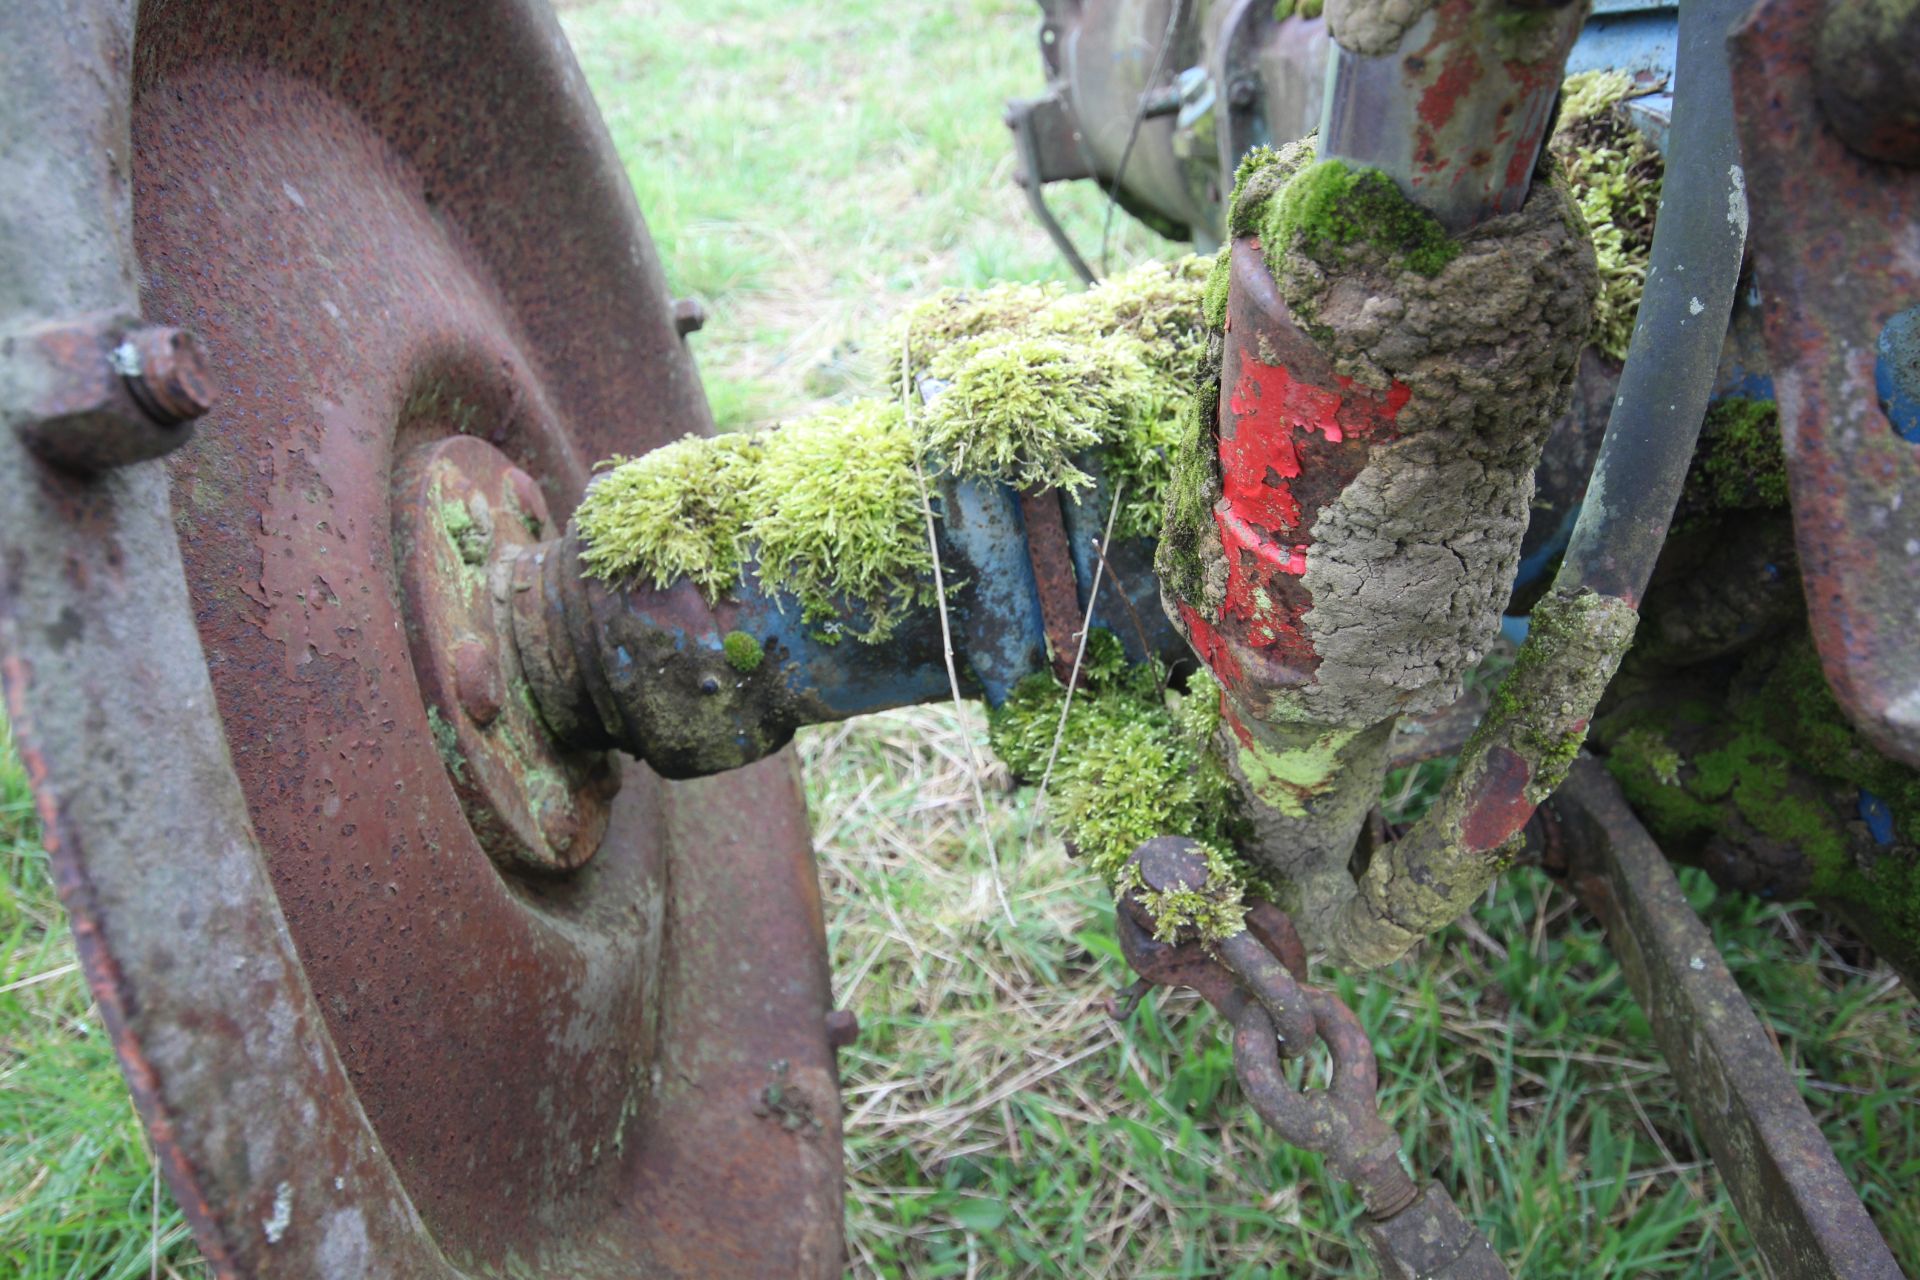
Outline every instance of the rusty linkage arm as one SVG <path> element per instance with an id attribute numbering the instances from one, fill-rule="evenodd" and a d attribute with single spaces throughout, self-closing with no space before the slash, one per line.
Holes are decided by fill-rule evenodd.
<path id="1" fill-rule="evenodd" d="M 1506 683 L 1425 817 L 1370 864 L 1332 934 L 1333 947 L 1343 962 L 1369 968 L 1392 962 L 1421 938 L 1456 918 L 1505 866 L 1514 843 L 1537 805 L 1559 785 L 1585 737 L 1589 719 L 1632 640 L 1640 602 L 1673 516 L 1711 392 L 1746 241 L 1747 209 L 1732 109 L 1725 37 L 1747 7 L 1743 0 L 1700 0 L 1681 9 L 1673 143 L 1643 304 L 1587 497 L 1551 594 L 1534 608 L 1532 630 Z"/>
<path id="2" fill-rule="evenodd" d="M 1337 1176 L 1354 1185 L 1367 1209 L 1367 1240 L 1387 1280 L 1504 1280 L 1509 1274 L 1497 1255 L 1438 1184 L 1417 1185 L 1400 1159 L 1400 1141 L 1380 1115 L 1376 1101 L 1377 1065 L 1367 1036 L 1354 1013 L 1330 991 L 1305 985 L 1306 954 L 1288 917 L 1267 902 L 1254 904 L 1245 931 L 1208 945 L 1197 939 L 1161 938 L 1151 904 L 1160 893 L 1206 892 L 1209 878 L 1204 857 L 1192 841 L 1164 836 L 1141 845 L 1130 860 L 1139 884 L 1116 904 L 1116 926 L 1126 958 L 1141 978 L 1109 1012 L 1124 1019 L 1151 986 L 1184 986 L 1196 990 L 1233 1027 L 1235 1075 L 1255 1110 L 1284 1140 L 1325 1158 Z M 1332 1060 L 1332 1080 L 1324 1090 L 1297 1089 L 1286 1077 L 1285 1063 L 1306 1056 L 1317 1041 L 1326 1045 Z"/>

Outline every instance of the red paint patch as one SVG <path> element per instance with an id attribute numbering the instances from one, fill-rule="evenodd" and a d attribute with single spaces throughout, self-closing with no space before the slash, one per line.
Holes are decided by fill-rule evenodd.
<path id="1" fill-rule="evenodd" d="M 1536 807 L 1524 795 L 1532 772 L 1526 761 L 1508 748 L 1498 747 L 1489 754 L 1484 770 L 1474 785 L 1474 792 L 1462 825 L 1462 837 L 1469 850 L 1483 853 L 1496 850 L 1525 825 Z"/>
<path id="2" fill-rule="evenodd" d="M 1480 77 L 1482 69 L 1473 47 L 1463 42 L 1455 48 L 1444 64 L 1440 73 L 1422 94 L 1416 110 L 1420 118 L 1430 129 L 1441 130 L 1450 122 L 1461 98 L 1467 94 Z"/>
<path id="3" fill-rule="evenodd" d="M 1311 596 L 1297 584 L 1307 567 L 1312 541 L 1306 534 L 1317 514 L 1364 466 L 1365 451 L 1355 447 L 1389 426 L 1412 395 L 1404 384 L 1395 383 L 1384 395 L 1356 388 L 1351 378 L 1335 376 L 1331 388 L 1298 378 L 1287 366 L 1262 363 L 1240 350 L 1234 389 L 1224 404 L 1219 445 L 1224 499 L 1214 512 L 1228 561 L 1228 583 L 1218 622 L 1253 648 L 1274 649 L 1291 664 L 1310 668 L 1317 659 L 1301 627 L 1301 617 L 1311 606 Z"/>
<path id="4" fill-rule="evenodd" d="M 1239 688 L 1245 681 L 1244 672 L 1226 640 L 1188 604 L 1182 602 L 1180 606 L 1181 620 L 1186 628 L 1189 640 L 1199 658 L 1226 687 Z"/>

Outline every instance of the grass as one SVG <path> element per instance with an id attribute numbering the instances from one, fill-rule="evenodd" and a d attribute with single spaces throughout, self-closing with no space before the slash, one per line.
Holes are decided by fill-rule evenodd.
<path id="1" fill-rule="evenodd" d="M 839 997 L 863 1020 L 860 1044 L 844 1052 L 851 1268 L 856 1276 L 1278 1277 L 1371 1274 L 1355 1243 L 1356 1201 L 1309 1157 L 1277 1146 L 1240 1101 L 1216 1021 L 1187 998 L 1163 997 L 1121 1028 L 1098 1012 L 1103 996 L 1126 981 L 1099 885 L 1040 831 L 1026 857 L 1032 795 L 994 790 L 990 809 L 1015 920 L 1000 915 L 967 779 L 965 734 L 984 736 L 978 715 L 921 707 L 802 735 Z M 1024 0 L 803 4 L 769 0 L 607 0 L 569 7 L 563 17 L 629 167 L 677 292 L 703 297 L 712 319 L 694 342 L 722 425 L 751 426 L 865 389 L 863 340 L 908 301 L 939 285 L 1066 277 L 1014 188 L 1000 102 L 1037 89 L 1036 10 Z M 1507 878 L 1474 916 L 1386 975 L 1343 993 L 1378 1037 L 1384 1107 L 1417 1170 L 1441 1178 L 1521 1275 L 1549 1277 L 1760 1277 L 1761 1272 L 1611 956 L 1567 898 L 1528 872 Z M 142 1139 L 72 954 L 16 763 L 0 751 L 0 1276 L 146 1277 L 203 1275 L 171 1200 L 156 1191 Z M 1884 969 L 1860 969 L 1821 937 L 1810 909 L 1720 898 L 1687 879 L 1724 952 L 1799 1076 L 1803 1093 L 1905 1266 L 1920 1272 L 1920 1120 L 1911 1065 L 1920 1009 Z M 1089 252 L 1098 244 L 1101 206 L 1085 189 L 1060 194 L 1063 219 Z M 1115 221 L 1115 265 L 1173 250 L 1121 218 Z M 1390 805 L 1414 806 L 1434 783 L 1432 767 L 1391 780 Z"/>

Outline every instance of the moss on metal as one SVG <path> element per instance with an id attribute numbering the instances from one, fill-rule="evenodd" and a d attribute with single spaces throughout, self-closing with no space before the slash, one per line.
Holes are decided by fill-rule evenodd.
<path id="1" fill-rule="evenodd" d="M 1032 285 L 1005 285 L 971 293 L 944 292 L 906 312 L 892 327 L 882 355 L 910 349 L 908 374 L 916 384 L 928 377 L 942 386 L 923 414 L 928 452 L 957 474 L 1000 480 L 1022 487 L 1057 486 L 1076 493 L 1091 486 L 1083 461 L 1092 455 L 1124 492 L 1117 537 L 1149 537 L 1157 533 L 1169 471 L 1168 451 L 1178 437 L 1181 411 L 1202 381 L 1205 339 L 1199 304 L 1210 260 L 1192 256 L 1176 263 L 1148 263 L 1075 294 Z"/>
<path id="2" fill-rule="evenodd" d="M 1920 772 L 1877 753 L 1857 732 L 1832 695 L 1810 638 L 1804 632 L 1788 642 L 1765 645 L 1749 656 L 1723 707 L 1694 704 L 1648 708 L 1608 726 L 1606 764 L 1632 805 L 1662 845 L 1685 852 L 1718 838 L 1738 846 L 1767 841 L 1798 851 L 1809 867 L 1807 892 L 1863 910 L 1910 950 L 1920 948 Z M 1892 839 L 1882 846 L 1857 819 L 1863 793 L 1886 807 Z"/>
<path id="3" fill-rule="evenodd" d="M 932 600 L 924 575 L 932 569 L 914 469 L 915 441 L 897 404 L 862 400 L 758 435 L 691 436 L 631 461 L 618 461 L 591 486 L 576 513 L 586 569 L 607 581 L 642 580 L 661 588 L 683 575 L 714 597 L 736 586 L 742 566 L 752 561 L 765 589 L 795 595 L 807 621 L 822 624 L 822 635 L 877 641 L 890 636 L 905 611 Z"/>
<path id="4" fill-rule="evenodd" d="M 1085 490 L 1092 482 L 1083 465 L 1092 456 L 1124 494 L 1118 536 L 1150 536 L 1157 532 L 1182 414 L 1206 368 L 1200 297 L 1209 262 L 1194 257 L 1178 263 L 1149 263 L 1077 295 L 1031 284 L 938 295 L 908 312 L 892 331 L 891 350 L 910 352 L 909 376 L 944 384 L 911 427 L 894 399 L 857 401 L 763 433 L 686 438 L 635 459 L 608 462 L 576 512 L 586 570 L 604 580 L 667 584 L 684 575 L 713 598 L 731 591 L 750 562 L 767 590 L 791 592 L 823 633 L 876 641 L 891 635 L 905 611 L 929 603 L 931 562 L 914 467 L 917 452 L 930 468 L 1017 485 Z M 897 364 L 888 379 L 899 394 Z"/>
<path id="5" fill-rule="evenodd" d="M 723 653 L 730 667 L 743 674 L 750 674 L 759 669 L 765 658 L 764 649 L 760 641 L 748 633 L 735 630 L 725 634 L 722 641 Z"/>
<path id="6" fill-rule="evenodd" d="M 1686 480 L 1682 498 L 1682 511 L 1720 513 L 1743 510 L 1784 510 L 1789 504 L 1788 478 L 1775 401 L 1735 398 L 1720 399 L 1708 408 L 1702 428 L 1700 444 Z"/>
<path id="7" fill-rule="evenodd" d="M 1365 244 L 1384 251 L 1392 264 L 1431 278 L 1437 275 L 1460 254 L 1461 246 L 1429 212 L 1411 201 L 1385 172 L 1330 157 L 1304 166 L 1288 181 L 1276 200 L 1268 201 L 1259 226 L 1263 247 L 1278 279 L 1288 270 L 1287 255 L 1297 249 L 1324 265 L 1335 266 L 1347 262 L 1350 250 Z"/>
<path id="8" fill-rule="evenodd" d="M 589 572 L 607 581 L 646 581 L 660 588 L 685 575 L 712 597 L 734 586 L 744 557 L 746 529 L 752 510 L 750 499 L 761 446 L 760 436 L 736 435 L 689 437 L 658 448 L 636 460 L 615 458 L 606 463 L 575 513 L 583 539 L 582 560 Z"/>
<path id="9" fill-rule="evenodd" d="M 1217 751 L 1219 687 L 1204 673 L 1194 676 L 1185 695 L 1162 693 L 1163 671 L 1155 663 L 1128 666 L 1119 639 L 1102 630 L 1090 635 L 1085 687 L 1075 695 L 1049 782 L 1053 819 L 1070 848 L 1120 892 L 1128 857 L 1145 840 L 1168 834 L 1189 836 L 1205 847 L 1214 874 L 1207 892 L 1148 903 L 1164 933 L 1192 928 L 1211 939 L 1240 931 L 1247 894 L 1261 884 L 1233 850 L 1243 825 L 1235 807 L 1235 790 Z M 1018 780 L 1037 783 L 1045 773 L 1059 727 L 1065 688 L 1049 673 L 1024 679 L 989 719 L 990 744 Z"/>
<path id="10" fill-rule="evenodd" d="M 464 564 L 474 568 L 485 563 L 488 550 L 488 532 L 481 528 L 466 503 L 448 498 L 440 502 L 439 507 L 442 525 Z"/>
<path id="11" fill-rule="evenodd" d="M 1596 249 L 1601 280 L 1593 345 L 1617 360 L 1625 358 L 1643 292 L 1664 170 L 1661 154 L 1628 119 L 1623 103 L 1652 90 L 1619 71 L 1590 71 L 1571 76 L 1563 84 L 1559 118 L 1549 146 L 1561 162 Z"/>

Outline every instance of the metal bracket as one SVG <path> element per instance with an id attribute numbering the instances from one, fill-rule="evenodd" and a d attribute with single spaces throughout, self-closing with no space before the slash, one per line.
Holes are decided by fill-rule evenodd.
<path id="1" fill-rule="evenodd" d="M 1704 924 L 1692 910 L 1669 864 L 1599 763 L 1583 758 L 1545 810 L 1555 824 L 1553 849 L 1566 858 L 1568 886 L 1599 916 L 1630 987 L 1647 1016 L 1691 1115 L 1771 1275 L 1786 1280 L 1897 1280 L 1903 1275 L 1802 1100 L 1785 1063 L 1731 976 Z"/>

